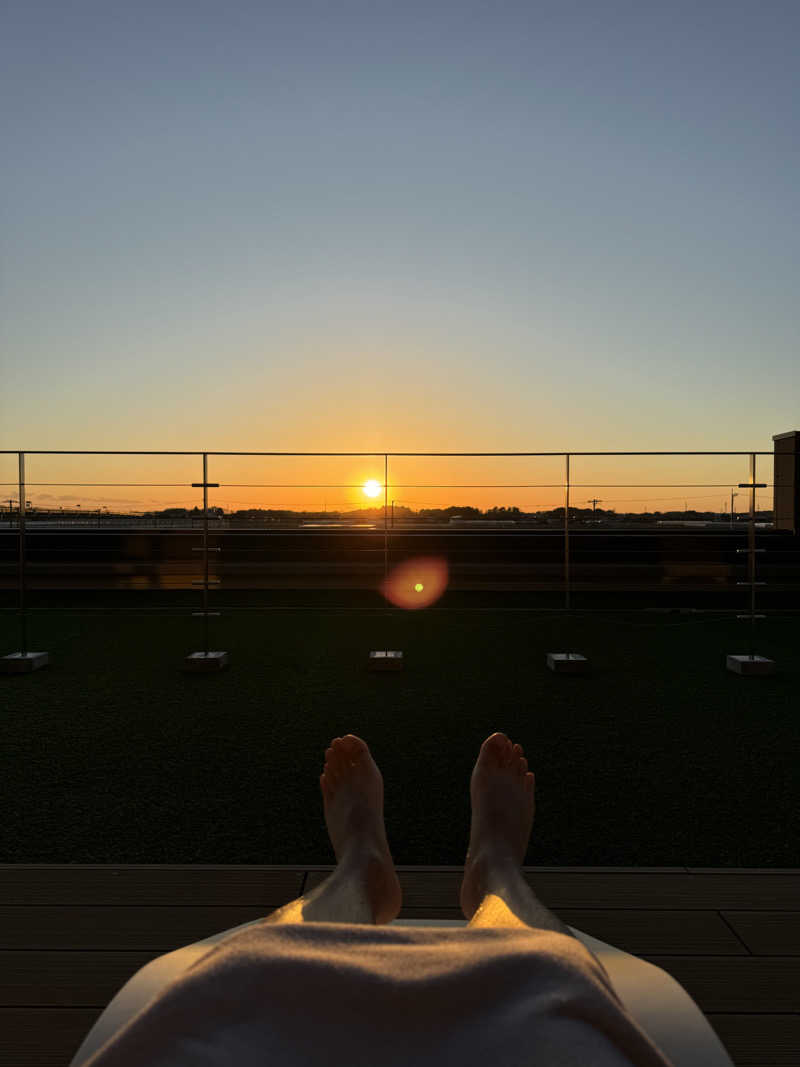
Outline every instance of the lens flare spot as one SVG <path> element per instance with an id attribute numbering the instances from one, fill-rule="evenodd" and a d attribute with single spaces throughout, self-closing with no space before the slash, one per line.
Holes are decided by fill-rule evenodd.
<path id="1" fill-rule="evenodd" d="M 439 599 L 446 589 L 449 577 L 446 559 L 438 557 L 423 557 L 409 559 L 397 564 L 391 571 L 381 586 L 381 592 L 390 603 L 398 607 L 409 610 L 417 610 L 429 606 Z"/>

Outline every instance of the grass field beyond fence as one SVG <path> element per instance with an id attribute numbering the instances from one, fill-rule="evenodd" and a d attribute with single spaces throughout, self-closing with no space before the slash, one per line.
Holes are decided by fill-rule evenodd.
<path id="1" fill-rule="evenodd" d="M 324 825 L 318 779 L 330 738 L 352 731 L 366 739 L 384 774 L 388 834 L 396 863 L 453 865 L 463 862 L 469 827 L 468 778 L 481 740 L 497 729 L 523 744 L 537 780 L 537 815 L 526 863 L 538 865 L 800 867 L 799 616 L 772 617 L 759 624 L 758 651 L 777 659 L 780 673 L 768 678 L 741 678 L 725 671 L 725 654 L 748 651 L 746 622 L 708 613 L 604 613 L 565 620 L 557 614 L 485 610 L 435 610 L 395 615 L 329 609 L 231 613 L 213 621 L 213 647 L 231 651 L 231 669 L 211 677 L 181 673 L 181 658 L 199 647 L 200 621 L 169 611 L 148 613 L 140 597 L 138 614 L 52 612 L 31 617 L 31 648 L 49 651 L 51 666 L 29 676 L 0 676 L 0 768 L 5 809 L 0 824 L 0 861 L 100 863 L 333 863 Z M 568 647 L 592 657 L 590 677 L 553 676 L 545 667 L 545 653 Z M 401 674 L 375 675 L 365 669 L 369 649 L 402 648 L 407 665 Z M 8 614 L 0 618 L 2 653 L 19 648 L 17 621 Z"/>

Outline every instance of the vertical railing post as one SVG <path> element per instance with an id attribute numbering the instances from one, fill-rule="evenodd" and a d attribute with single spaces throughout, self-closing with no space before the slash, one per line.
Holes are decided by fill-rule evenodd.
<path id="1" fill-rule="evenodd" d="M 26 537 L 26 493 L 25 452 L 18 451 L 18 487 L 19 499 L 18 522 L 19 547 L 18 556 L 18 608 L 21 650 L 0 658 L 0 673 L 11 673 L 32 672 L 46 666 L 49 661 L 49 653 L 29 651 L 28 623 L 26 598 L 27 582 Z M 12 498 L 9 502 L 9 530 L 12 525 Z"/>
<path id="2" fill-rule="evenodd" d="M 755 621 L 765 616 L 756 614 L 756 586 L 765 583 L 756 581 L 756 553 L 764 549 L 756 549 L 755 538 L 756 492 L 757 488 L 766 488 L 766 483 L 758 483 L 756 479 L 757 471 L 757 456 L 754 452 L 749 454 L 749 482 L 739 483 L 738 488 L 750 490 L 750 500 L 748 532 L 748 547 L 736 549 L 737 553 L 746 553 L 748 557 L 748 579 L 744 582 L 737 582 L 739 586 L 750 585 L 749 596 L 750 606 L 749 613 L 737 616 L 740 620 L 749 619 L 749 654 L 746 658 L 739 655 L 730 655 L 727 659 L 728 669 L 744 674 L 771 674 L 774 670 L 774 661 L 755 655 Z"/>
<path id="3" fill-rule="evenodd" d="M 203 618 L 204 652 L 208 657 L 209 647 L 209 608 L 208 599 L 209 577 L 208 528 L 208 454 L 204 452 L 202 457 L 203 471 L 203 555 L 204 572 L 203 593 Z"/>
<path id="4" fill-rule="evenodd" d="M 389 542 L 388 525 L 388 453 L 384 457 L 385 462 L 384 469 L 384 582 L 388 579 Z"/>
<path id="5" fill-rule="evenodd" d="M 191 613 L 195 616 L 200 615 L 203 619 L 203 653 L 192 653 L 185 661 L 185 670 L 216 670 L 226 666 L 228 662 L 228 653 L 219 651 L 210 652 L 209 621 L 210 614 L 219 615 L 209 611 L 209 587 L 212 581 L 209 575 L 209 551 L 220 552 L 219 546 L 210 550 L 208 542 L 209 533 L 208 488 L 219 488 L 219 483 L 211 483 L 208 479 L 208 452 L 202 454 L 202 482 L 192 483 L 192 487 L 203 488 L 203 533 L 201 546 L 195 546 L 194 551 L 201 551 L 203 555 L 203 578 L 191 583 L 202 587 L 202 611 Z M 218 580 L 214 578 L 214 584 L 218 584 Z"/>
<path id="6" fill-rule="evenodd" d="M 751 484 L 750 517 L 748 535 L 748 565 L 750 585 L 750 655 L 752 660 L 755 654 L 755 608 L 756 586 L 755 531 L 756 499 L 756 453 L 750 453 L 750 480 Z"/>
<path id="7" fill-rule="evenodd" d="M 27 656 L 28 650 L 28 637 L 26 591 L 26 496 L 25 473 L 25 454 L 21 450 L 18 454 L 19 529 L 19 560 L 18 593 L 21 639 L 21 650 L 23 657 Z"/>
<path id="8" fill-rule="evenodd" d="M 387 602 L 386 607 L 385 624 L 383 628 L 384 639 L 382 648 L 370 650 L 368 663 L 371 670 L 394 671 L 401 670 L 403 666 L 403 651 L 388 648 L 389 640 L 390 622 L 394 617 L 387 595 L 387 588 L 389 565 L 388 486 L 388 453 L 384 453 L 384 579 L 383 592 Z"/>
<path id="9" fill-rule="evenodd" d="M 565 480 L 564 535 L 564 578 L 565 610 L 569 612 L 570 606 L 570 560 L 569 527 L 570 485 L 570 455 L 565 453 Z"/>
<path id="10" fill-rule="evenodd" d="M 589 668 L 589 662 L 585 656 L 571 651 L 570 595 L 571 589 L 569 523 L 570 493 L 570 453 L 564 453 L 565 465 L 564 488 L 564 595 L 563 635 L 565 640 L 565 652 L 547 652 L 546 661 L 549 669 L 559 673 L 586 673 Z"/>

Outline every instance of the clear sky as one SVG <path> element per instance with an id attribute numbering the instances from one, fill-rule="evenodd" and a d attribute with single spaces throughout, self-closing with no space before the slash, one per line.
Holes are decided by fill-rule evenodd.
<path id="1" fill-rule="evenodd" d="M 3 144 L 0 447 L 309 450 L 769 449 L 772 436 L 800 423 L 798 355 L 800 5 L 794 2 L 632 2 L 381 0 L 50 2 L 6 2 L 0 36 Z M 343 468 L 340 482 L 382 475 L 379 470 Z"/>

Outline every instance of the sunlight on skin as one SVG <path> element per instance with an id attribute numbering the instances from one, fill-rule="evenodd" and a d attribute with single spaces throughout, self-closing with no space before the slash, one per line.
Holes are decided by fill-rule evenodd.
<path id="1" fill-rule="evenodd" d="M 530 927 L 530 925 L 517 916 L 503 897 L 493 892 L 488 892 L 484 895 L 481 903 L 470 921 L 470 925 Z"/>

